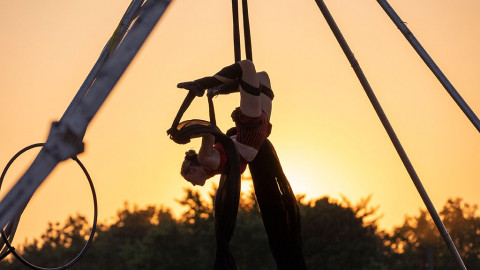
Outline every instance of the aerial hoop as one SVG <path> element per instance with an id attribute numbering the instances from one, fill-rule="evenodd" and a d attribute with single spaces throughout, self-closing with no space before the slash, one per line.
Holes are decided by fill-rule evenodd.
<path id="1" fill-rule="evenodd" d="M 87 170 L 81 161 L 75 156 L 71 158 L 80 166 L 80 167 L 84 173 L 89 183 L 92 194 L 94 206 L 94 216 L 92 228 L 89 238 L 83 248 L 75 258 L 68 263 L 62 266 L 54 268 L 46 268 L 34 265 L 26 260 L 17 253 L 14 248 L 9 241 L 8 237 L 5 233 L 4 228 L 0 231 L 2 239 L 5 243 L 6 249 L 3 255 L 1 253 L 0 260 L 3 259 L 11 253 L 13 255 L 20 261 L 27 266 L 34 269 L 41 270 L 62 270 L 66 269 L 70 267 L 78 261 L 86 252 L 93 240 L 96 228 L 98 211 L 97 204 L 97 200 L 96 193 L 94 187 L 93 182 Z M 11 158 L 4 169 L 0 177 L 0 190 L 5 176 L 9 168 L 18 157 L 25 152 L 31 149 L 44 146 L 45 143 L 37 143 L 26 147 L 21 150 Z M 0 246 L 0 251 L 2 248 Z"/>

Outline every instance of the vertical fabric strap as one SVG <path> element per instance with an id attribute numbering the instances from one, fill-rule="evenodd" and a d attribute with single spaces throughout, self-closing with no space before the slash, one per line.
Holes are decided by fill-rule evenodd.
<path id="1" fill-rule="evenodd" d="M 238 5 L 238 0 L 232 0 L 233 29 L 234 37 L 234 48 L 235 62 L 237 62 L 241 60 L 240 38 L 239 22 Z"/>
<path id="2" fill-rule="evenodd" d="M 212 125 L 216 126 L 216 120 L 214 107 L 213 100 L 213 96 L 209 96 L 208 98 L 209 112 L 210 121 Z"/>
<path id="3" fill-rule="evenodd" d="M 241 60 L 240 36 L 239 21 L 238 0 L 232 0 L 232 9 L 234 41 L 234 45 L 235 63 Z M 248 0 L 242 0 L 242 6 L 244 34 L 245 48 L 246 55 L 246 59 L 253 61 L 251 41 L 250 26 L 249 22 L 248 7 Z"/>
<path id="4" fill-rule="evenodd" d="M 245 46 L 246 58 L 252 61 L 253 62 L 251 39 L 250 28 L 248 10 L 248 0 L 242 0 L 243 24 L 244 22 L 244 36 Z"/>
<path id="5" fill-rule="evenodd" d="M 195 94 L 191 91 L 189 91 L 182 104 L 172 124 L 172 128 L 176 128 L 176 127 L 179 123 L 181 119 L 181 118 L 192 102 L 195 97 Z"/>

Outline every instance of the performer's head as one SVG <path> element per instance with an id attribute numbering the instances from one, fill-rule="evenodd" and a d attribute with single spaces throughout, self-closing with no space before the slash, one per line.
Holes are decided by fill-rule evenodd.
<path id="1" fill-rule="evenodd" d="M 185 153 L 185 158 L 182 164 L 181 169 L 181 174 L 184 178 L 186 180 L 194 185 L 198 185 L 203 186 L 208 178 L 210 177 L 205 170 L 200 164 L 198 160 L 198 155 L 194 150 L 190 150 Z"/>

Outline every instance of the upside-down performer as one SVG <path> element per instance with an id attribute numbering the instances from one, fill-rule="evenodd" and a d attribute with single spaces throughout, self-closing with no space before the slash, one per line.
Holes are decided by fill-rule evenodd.
<path id="1" fill-rule="evenodd" d="M 232 142 L 233 150 L 228 147 L 224 139 L 219 142 L 219 136 L 209 132 L 197 133 L 194 137 L 201 137 L 202 141 L 198 154 L 193 150 L 187 152 L 181 168 L 181 175 L 192 184 L 203 186 L 207 180 L 217 174 L 225 174 L 225 166 L 232 166 L 228 162 L 236 162 L 238 177 L 249 164 L 254 185 L 256 197 L 258 202 L 269 241 L 270 247 L 277 264 L 277 269 L 306 269 L 303 255 L 298 206 L 292 190 L 284 174 L 273 146 L 267 138 L 271 131 L 270 117 L 272 109 L 273 94 L 267 72 L 257 72 L 253 63 L 249 60 L 243 60 L 226 67 L 221 70 L 213 76 L 187 82 L 179 83 L 177 87 L 186 89 L 201 97 L 208 88 L 209 95 L 223 94 L 240 91 L 240 106 L 233 111 L 232 117 L 236 127 L 234 132 L 225 137 Z M 221 231 L 224 226 L 216 226 L 217 248 L 217 257 L 215 263 L 215 269 L 236 269 L 233 257 L 228 249 L 228 245 L 231 235 L 225 236 Z M 216 219 L 222 219 L 227 215 L 234 215 L 229 229 L 233 234 L 233 229 L 236 218 L 237 209 L 225 207 L 221 200 L 215 203 Z M 239 190 L 228 192 L 223 186 L 221 177 L 220 189 L 224 190 L 217 197 L 233 197 L 230 199 L 238 201 L 238 196 Z M 229 185 L 239 189 L 239 183 Z"/>

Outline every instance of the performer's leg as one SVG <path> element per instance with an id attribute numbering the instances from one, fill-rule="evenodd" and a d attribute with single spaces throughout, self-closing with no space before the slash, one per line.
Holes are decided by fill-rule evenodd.
<path id="1" fill-rule="evenodd" d="M 243 86 L 243 90 L 250 93 L 254 95 L 258 95 L 258 80 L 255 75 L 255 68 L 253 64 L 250 60 L 243 60 L 238 62 L 231 65 L 225 67 L 215 74 L 215 75 L 198 79 L 193 81 L 183 82 L 178 84 L 177 87 L 182 88 L 193 91 L 199 96 L 203 95 L 205 89 L 217 87 L 221 85 L 230 83 L 236 80 L 240 80 L 239 84 Z"/>
<path id="2" fill-rule="evenodd" d="M 261 92 L 260 96 L 261 102 L 261 108 L 266 114 L 268 119 L 270 119 L 272 108 L 273 92 L 271 87 L 270 80 L 268 74 L 264 71 L 257 73 L 257 77 L 259 81 Z"/>
<path id="3" fill-rule="evenodd" d="M 256 117 L 260 116 L 262 112 L 260 94 L 260 86 L 259 79 L 256 72 L 254 64 L 249 60 L 244 60 L 239 62 L 242 70 L 241 82 L 239 87 L 240 91 L 240 109 L 244 115 L 251 117 Z"/>

